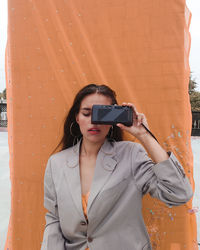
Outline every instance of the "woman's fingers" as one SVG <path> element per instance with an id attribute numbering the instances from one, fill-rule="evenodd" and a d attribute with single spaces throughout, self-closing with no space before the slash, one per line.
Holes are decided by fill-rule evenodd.
<path id="1" fill-rule="evenodd" d="M 143 122 L 145 117 L 144 114 L 140 113 L 139 113 L 137 117 L 138 125 L 139 125 Z"/>
<path id="2" fill-rule="evenodd" d="M 139 125 L 143 124 L 144 125 L 148 128 L 148 125 L 147 120 L 144 114 L 140 113 L 142 114 L 139 114 Z"/>
<path id="3" fill-rule="evenodd" d="M 130 103 L 126 103 L 124 102 L 123 101 L 122 106 L 128 106 L 132 108 L 133 112 L 133 122 L 136 122 L 137 120 L 138 113 L 136 108 L 134 104 Z"/>
<path id="4" fill-rule="evenodd" d="M 130 103 L 123 102 L 122 105 L 123 106 L 128 106 L 132 108 L 133 112 L 133 125 L 138 126 L 139 126 L 143 123 L 146 126 L 148 126 L 146 118 L 144 114 L 143 113 L 139 113 L 136 108 L 134 104 Z"/>
<path id="5" fill-rule="evenodd" d="M 126 103 L 124 102 L 123 101 L 122 106 L 128 106 L 132 108 L 133 112 L 133 118 L 136 122 L 138 119 L 139 114 L 134 104 L 130 103 Z"/>
<path id="6" fill-rule="evenodd" d="M 146 131 L 145 127 L 149 128 L 148 127 L 147 119 L 143 113 L 139 113 L 136 108 L 134 104 L 130 103 L 123 102 L 122 105 L 123 106 L 128 106 L 132 108 L 133 112 L 133 125 L 129 127 L 126 126 L 122 124 L 117 124 L 121 129 L 126 131 L 137 137 L 138 135 L 142 135 L 142 134 L 146 133 Z"/>
<path id="7" fill-rule="evenodd" d="M 130 103 L 126 103 L 124 102 L 123 101 L 122 106 L 128 106 L 132 108 L 135 114 L 136 112 L 137 114 L 137 110 L 134 104 Z"/>
<path id="8" fill-rule="evenodd" d="M 123 130 L 126 129 L 126 126 L 120 123 L 116 124 L 116 125 Z"/>

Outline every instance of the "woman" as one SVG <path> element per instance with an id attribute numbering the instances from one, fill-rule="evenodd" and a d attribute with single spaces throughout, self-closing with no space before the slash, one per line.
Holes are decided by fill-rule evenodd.
<path id="1" fill-rule="evenodd" d="M 132 107 L 134 115 L 133 125 L 129 127 L 120 124 L 116 126 L 106 125 L 95 125 L 91 123 L 91 109 L 94 104 L 109 105 L 117 104 L 115 93 L 108 86 L 91 84 L 79 91 L 69 112 L 64 125 L 64 134 L 62 140 L 62 150 L 49 158 L 44 179 L 44 205 L 48 212 L 46 216 L 46 224 L 42 246 L 43 250 L 117 250 L 134 250 L 151 249 L 150 240 L 142 216 L 142 198 L 144 194 L 148 193 L 164 202 L 169 206 L 176 206 L 186 203 L 192 196 L 192 189 L 181 165 L 172 153 L 167 153 L 143 126 L 148 127 L 144 114 L 139 114 L 133 104 L 127 103 L 122 104 Z M 144 147 L 137 143 L 122 140 L 122 133 L 124 129 L 139 140 Z M 151 160 L 148 156 L 144 148 L 148 151 Z"/>

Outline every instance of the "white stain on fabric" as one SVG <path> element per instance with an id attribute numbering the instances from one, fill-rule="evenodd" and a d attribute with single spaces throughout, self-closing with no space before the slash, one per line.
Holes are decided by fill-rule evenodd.
<path id="1" fill-rule="evenodd" d="M 180 137 L 182 137 L 181 132 L 178 132 L 178 137 L 182 138 Z"/>

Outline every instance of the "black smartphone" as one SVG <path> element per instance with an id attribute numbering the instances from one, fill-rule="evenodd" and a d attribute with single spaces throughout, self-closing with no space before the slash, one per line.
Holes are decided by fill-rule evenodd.
<path id="1" fill-rule="evenodd" d="M 126 126 L 131 126 L 133 123 L 133 112 L 132 108 L 128 106 L 110 105 L 93 105 L 92 109 L 92 113 L 91 122 L 94 124 L 103 124 L 116 125 L 117 123 L 121 123 L 125 125 Z"/>

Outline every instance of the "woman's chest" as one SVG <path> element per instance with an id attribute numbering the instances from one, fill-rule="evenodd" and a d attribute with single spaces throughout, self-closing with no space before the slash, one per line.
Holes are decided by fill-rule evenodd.
<path id="1" fill-rule="evenodd" d="M 89 159 L 89 160 L 84 158 L 80 158 L 79 166 L 80 170 L 80 178 L 81 192 L 82 194 L 86 194 L 90 191 L 94 174 L 96 162 L 96 159 Z"/>
<path id="2" fill-rule="evenodd" d="M 90 192 L 89 205 L 94 204 L 97 200 L 101 202 L 108 199 L 107 204 L 111 203 L 112 206 L 116 199 L 117 199 L 126 192 L 131 192 L 133 197 L 138 191 L 136 184 L 132 175 L 131 169 L 124 165 L 119 164 L 114 167 L 111 171 L 103 165 L 97 166 L 98 170 L 93 168 L 93 166 L 84 162 L 84 165 L 69 169 L 70 168 L 64 168 L 57 177 L 54 182 L 57 196 L 58 205 L 65 204 L 66 207 L 70 207 L 74 205 L 82 207 L 81 202 L 81 195 Z"/>

